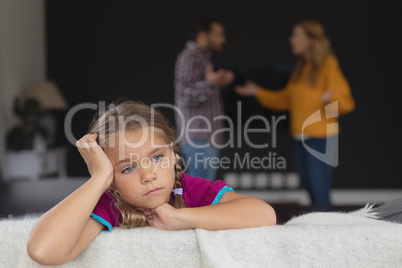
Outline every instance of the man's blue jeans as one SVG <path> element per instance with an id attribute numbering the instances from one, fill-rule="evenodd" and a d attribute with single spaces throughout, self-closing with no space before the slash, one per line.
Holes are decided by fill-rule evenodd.
<path id="1" fill-rule="evenodd" d="M 294 149 L 294 153 L 296 165 L 301 179 L 302 186 L 308 191 L 312 204 L 313 208 L 318 209 L 326 209 L 331 207 L 330 194 L 332 183 L 332 179 L 333 167 L 326 163 L 318 159 L 306 150 L 305 146 L 301 140 L 293 140 Z M 312 149 L 321 153 L 325 153 L 331 155 L 337 155 L 338 144 L 335 142 L 336 136 L 326 138 L 310 138 L 305 140 L 305 145 L 309 146 Z"/>
<path id="2" fill-rule="evenodd" d="M 219 159 L 221 150 L 209 144 L 205 141 L 200 140 L 196 140 L 191 142 L 196 146 L 193 146 L 187 143 L 182 147 L 182 151 L 184 158 L 185 166 L 186 170 L 183 171 L 189 175 L 195 177 L 200 177 L 215 181 L 215 177 L 217 172 L 219 168 Z M 196 148 L 201 146 L 204 148 Z"/>

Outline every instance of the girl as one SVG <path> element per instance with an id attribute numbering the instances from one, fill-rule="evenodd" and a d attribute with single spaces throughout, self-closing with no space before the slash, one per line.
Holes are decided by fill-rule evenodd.
<path id="1" fill-rule="evenodd" d="M 332 180 L 332 169 L 337 165 L 338 116 L 354 111 L 355 103 L 350 91 L 350 87 L 341 70 L 337 60 L 332 52 L 329 40 L 326 35 L 322 26 L 318 21 L 304 20 L 294 26 L 290 41 L 292 52 L 298 59 L 289 81 L 283 90 L 276 91 L 265 89 L 250 81 L 246 82 L 244 86 L 239 86 L 234 89 L 239 95 L 248 96 L 254 96 L 265 107 L 279 111 L 289 110 L 291 122 L 291 133 L 294 140 L 293 144 L 296 166 L 299 172 L 303 186 L 308 190 L 314 209 L 330 209 L 330 192 Z M 308 149 L 312 149 L 321 158 L 319 159 L 312 155 Z M 322 119 L 320 114 L 315 113 L 321 110 L 322 114 L 326 113 Z M 312 118 L 314 122 L 308 123 Z M 327 105 L 331 103 L 335 105 Z"/>
<path id="2" fill-rule="evenodd" d="M 90 133 L 81 138 L 76 144 L 87 165 L 91 177 L 88 181 L 41 217 L 32 230 L 27 247 L 28 253 L 33 260 L 44 265 L 61 265 L 73 259 L 102 231 L 110 232 L 113 227 L 128 228 L 146 226 L 151 226 L 168 230 L 180 230 L 194 228 L 214 230 L 276 225 L 276 216 L 272 207 L 260 199 L 236 193 L 220 179 L 214 182 L 203 178 L 190 177 L 181 171 L 180 155 L 175 144 L 175 133 L 161 114 L 148 106 L 137 102 L 126 101 L 112 106 L 92 124 Z"/>

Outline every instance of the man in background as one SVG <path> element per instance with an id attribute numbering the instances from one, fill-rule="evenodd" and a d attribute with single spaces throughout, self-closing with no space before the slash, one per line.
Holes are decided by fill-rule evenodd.
<path id="1" fill-rule="evenodd" d="M 221 21 L 215 18 L 200 18 L 195 21 L 193 32 L 191 38 L 187 43 L 183 51 L 179 54 L 176 62 L 175 75 L 175 105 L 182 113 L 181 117 L 176 114 L 176 123 L 178 134 L 184 133 L 179 142 L 180 149 L 184 155 L 187 169 L 184 171 L 190 176 L 207 178 L 214 181 L 217 170 L 217 164 L 210 164 L 211 159 L 219 159 L 220 151 L 224 144 L 224 138 L 223 131 L 218 131 L 223 128 L 224 121 L 215 117 L 224 115 L 224 109 L 220 89 L 232 83 L 235 77 L 233 72 L 223 69 L 215 71 L 211 59 L 213 53 L 220 52 L 226 42 L 224 27 Z"/>

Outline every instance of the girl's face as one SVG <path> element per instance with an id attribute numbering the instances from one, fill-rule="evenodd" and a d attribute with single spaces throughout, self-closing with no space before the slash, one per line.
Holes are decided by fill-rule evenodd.
<path id="1" fill-rule="evenodd" d="M 142 130 L 134 130 L 126 131 L 124 135 L 116 138 L 116 143 L 114 147 L 105 148 L 105 152 L 111 160 L 114 166 L 114 178 L 113 183 L 124 200 L 135 207 L 142 208 L 155 208 L 169 201 L 170 196 L 174 185 L 175 177 L 175 172 L 174 165 L 176 160 L 172 146 L 167 146 L 165 142 L 155 133 L 148 129 Z"/>
<path id="2" fill-rule="evenodd" d="M 311 41 L 309 37 L 307 35 L 303 27 L 299 25 L 296 25 L 293 29 L 292 33 L 289 39 L 289 40 L 291 47 L 292 53 L 297 56 L 301 56 L 306 54 L 309 50 L 311 45 Z"/>

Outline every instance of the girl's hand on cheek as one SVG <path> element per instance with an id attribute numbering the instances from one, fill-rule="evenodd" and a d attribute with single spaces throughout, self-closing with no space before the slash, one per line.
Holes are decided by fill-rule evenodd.
<path id="1" fill-rule="evenodd" d="M 176 220 L 176 215 L 178 211 L 179 210 L 175 208 L 167 203 L 165 203 L 160 206 L 154 209 L 141 209 L 144 213 L 149 224 L 149 225 L 160 229 L 169 230 L 182 230 L 186 228 L 180 224 L 180 222 Z"/>
<path id="2" fill-rule="evenodd" d="M 113 178 L 114 168 L 112 163 L 103 150 L 97 143 L 98 134 L 97 133 L 93 134 L 88 134 L 84 136 L 75 143 L 80 153 L 87 165 L 89 172 L 92 176 L 96 174 L 105 174 L 108 178 L 108 183 L 112 184 Z"/>

